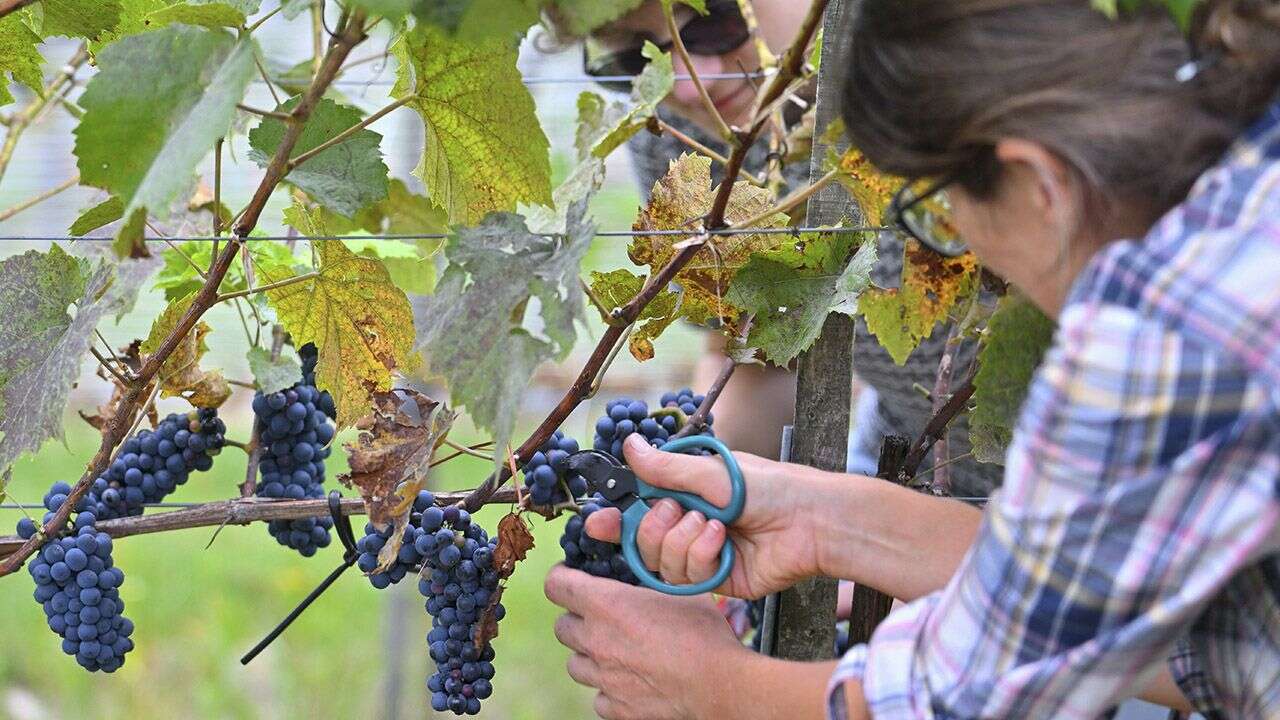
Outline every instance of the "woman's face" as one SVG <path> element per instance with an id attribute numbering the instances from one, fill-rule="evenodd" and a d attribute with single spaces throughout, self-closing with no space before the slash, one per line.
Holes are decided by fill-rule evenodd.
<path id="1" fill-rule="evenodd" d="M 597 33 L 593 39 L 605 49 L 612 52 L 641 46 L 646 39 L 662 44 L 671 39 L 660 4 L 657 0 L 649 0 L 634 11 Z M 808 10 L 809 0 L 754 0 L 753 5 L 761 37 L 774 54 L 784 50 L 799 28 Z M 750 120 L 749 114 L 755 95 L 754 85 L 747 78 L 704 79 L 704 86 L 722 118 L 731 126 L 745 126 Z M 749 40 L 736 49 L 718 56 L 708 57 L 691 54 L 693 69 L 700 77 L 729 73 L 757 71 L 761 65 L 754 40 Z M 717 127 L 702 102 L 692 81 L 679 79 L 663 103 L 663 107 L 693 122 L 704 130 L 714 133 Z M 680 28 L 697 14 L 684 4 L 677 4 L 675 10 L 676 25 Z M 674 71 L 678 75 L 689 75 L 689 70 L 673 50 Z"/>
<path id="2" fill-rule="evenodd" d="M 1007 139 L 996 144 L 996 157 L 1001 163 L 1001 175 L 993 196 L 978 198 L 955 186 L 948 189 L 953 221 L 969 248 L 976 254 L 983 265 L 1016 286 L 1052 318 L 1057 315 L 1074 280 L 1095 253 L 1105 244 L 1105 239 L 1142 231 L 1138 225 L 1110 229 L 1076 220 L 1084 217 L 1073 177 L 1065 163 L 1041 145 L 1020 139 Z"/>

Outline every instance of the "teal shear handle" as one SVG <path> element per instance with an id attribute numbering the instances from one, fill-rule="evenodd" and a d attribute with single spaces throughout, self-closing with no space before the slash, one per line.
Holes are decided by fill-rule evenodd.
<path id="1" fill-rule="evenodd" d="M 667 594 L 683 596 L 697 595 L 712 591 L 728 578 L 735 560 L 735 549 L 731 541 L 727 539 L 721 551 L 719 568 L 712 577 L 702 582 L 688 585 L 676 585 L 662 581 L 646 568 L 637 547 L 637 534 L 640 523 L 650 508 L 645 501 L 672 498 L 687 511 L 699 511 L 709 519 L 716 519 L 728 526 L 737 521 L 744 509 L 746 497 L 745 484 L 741 470 L 731 452 L 722 442 L 710 436 L 690 436 L 669 442 L 661 448 L 668 452 L 681 452 L 693 449 L 710 449 L 717 453 L 726 465 L 731 485 L 731 500 L 723 509 L 711 504 L 699 495 L 653 487 L 637 478 L 637 493 L 642 500 L 634 503 L 623 513 L 621 538 L 624 558 L 632 571 L 644 586 Z"/>

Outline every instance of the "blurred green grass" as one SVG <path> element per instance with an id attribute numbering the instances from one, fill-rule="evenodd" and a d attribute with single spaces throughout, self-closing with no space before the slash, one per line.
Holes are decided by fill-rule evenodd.
<path id="1" fill-rule="evenodd" d="M 117 543 L 114 558 L 127 575 L 122 591 L 127 615 L 136 622 L 135 647 L 121 670 L 111 675 L 86 673 L 60 651 L 59 640 L 45 627 L 42 610 L 31 598 L 33 584 L 25 571 L 0 581 L 0 607 L 4 607 L 4 652 L 0 654 L 0 718 L 9 716 L 4 695 L 18 689 L 35 696 L 42 718 L 363 718 L 386 717 L 392 693 L 403 718 L 430 715 L 425 686 L 429 662 L 424 644 L 429 622 L 414 582 L 408 580 L 383 592 L 375 591 L 356 569 L 348 572 L 249 667 L 237 661 L 341 560 L 339 542 L 308 559 L 276 544 L 260 524 L 225 527 L 207 550 L 214 527 L 126 538 Z M 563 671 L 567 653 L 551 633 L 557 610 L 543 596 L 540 579 L 562 557 L 557 540 L 563 521 L 534 523 L 537 546 L 510 581 L 503 600 L 509 611 L 495 642 L 497 675 L 494 696 L 486 701 L 481 717 L 525 719 L 589 717 L 591 693 L 575 685 Z M 54 443 L 15 466 L 10 495 L 24 503 L 38 503 L 49 484 L 59 479 L 74 481 L 96 444 L 96 435 L 82 424 L 69 426 L 67 447 Z M 208 473 L 197 474 L 171 498 L 176 501 L 205 501 L 231 496 L 244 475 L 245 455 L 228 447 Z M 441 467 L 435 478 L 439 488 L 469 488 L 487 471 L 487 462 L 461 457 Z M 476 516 L 491 530 L 506 508 L 498 505 Z M 1 527 L 8 533 L 21 513 L 0 510 Z M 231 420 L 233 438 L 247 435 L 248 417 Z M 337 452 L 330 461 L 329 485 L 346 464 Z M 389 675 L 399 674 L 399 688 L 388 690 Z M 402 618 L 399 627 L 388 627 L 389 617 Z M 353 518 L 357 534 L 363 526 L 362 518 Z M 402 603 L 403 612 L 393 612 L 392 603 Z"/>

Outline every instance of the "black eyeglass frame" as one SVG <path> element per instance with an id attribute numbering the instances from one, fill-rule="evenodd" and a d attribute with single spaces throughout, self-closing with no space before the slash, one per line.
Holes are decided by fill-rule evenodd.
<path id="1" fill-rule="evenodd" d="M 907 213 L 916 206 L 926 201 L 960 180 L 961 172 L 953 172 L 932 183 L 925 191 L 912 196 L 911 189 L 919 180 L 908 180 L 892 197 L 888 211 L 894 226 L 932 251 L 945 257 L 960 257 L 969 251 L 964 243 L 944 246 L 935 241 L 929 233 L 917 230 L 906 218 Z"/>
<path id="2" fill-rule="evenodd" d="M 737 50 L 750 40 L 752 33 L 735 0 L 711 0 L 707 5 L 708 15 L 696 15 L 688 20 L 680 29 L 681 37 L 690 55 L 704 56 L 711 55 L 720 55 Z M 597 84 L 607 89 L 619 92 L 629 92 L 632 87 L 632 79 L 611 79 L 619 76 L 637 77 L 640 71 L 632 73 L 625 69 L 626 64 L 618 59 L 624 56 L 641 56 L 642 47 L 636 47 L 607 54 L 593 63 L 589 57 L 588 46 L 585 41 L 582 45 L 582 61 L 584 74 L 591 77 L 608 77 L 608 80 L 597 80 Z M 716 52 L 699 51 L 698 43 L 693 43 L 683 35 L 689 24 L 710 17 L 717 13 L 724 13 L 731 17 L 735 16 L 741 24 L 740 33 L 734 37 L 735 42 L 718 47 Z M 671 39 L 663 43 L 655 43 L 660 50 L 667 53 L 675 45 Z"/>

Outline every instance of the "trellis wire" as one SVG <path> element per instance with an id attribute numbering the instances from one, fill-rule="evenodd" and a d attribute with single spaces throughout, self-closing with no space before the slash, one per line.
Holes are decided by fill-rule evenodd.
<path id="1" fill-rule="evenodd" d="M 613 238 L 708 235 L 712 236 L 801 234 L 805 233 L 838 234 L 881 232 L 892 229 L 887 226 L 860 226 L 856 227 L 836 227 L 726 228 L 715 230 L 689 229 L 659 230 L 615 230 L 594 232 L 595 237 Z M 373 241 L 446 240 L 454 235 L 448 233 L 425 233 L 418 234 L 326 235 L 304 236 L 247 236 L 244 241 L 301 241 L 320 240 Z M 0 236 L 0 242 L 113 242 L 116 238 L 109 236 L 75 237 L 71 236 L 23 235 Z M 150 236 L 142 238 L 147 241 L 194 242 L 209 242 L 230 240 L 231 236 Z M 566 233 L 529 233 L 544 238 L 566 238 Z"/>

